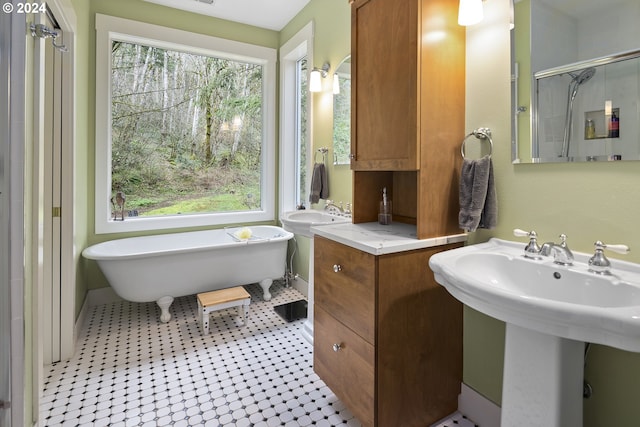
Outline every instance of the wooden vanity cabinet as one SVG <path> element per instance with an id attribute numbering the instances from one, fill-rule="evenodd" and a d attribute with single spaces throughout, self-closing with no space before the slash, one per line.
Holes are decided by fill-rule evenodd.
<path id="1" fill-rule="evenodd" d="M 462 305 L 434 280 L 428 261 L 432 254 L 461 246 L 461 243 L 375 256 L 317 235 L 314 238 L 315 285 L 314 320 L 314 369 L 318 375 L 364 426 L 397 427 L 426 426 L 456 411 L 462 377 Z"/>
<path id="2" fill-rule="evenodd" d="M 351 168 L 353 172 L 353 223 L 376 221 L 382 186 L 386 187 L 393 201 L 394 221 L 416 225 L 418 238 L 422 239 L 458 233 L 458 192 L 461 158 L 460 147 L 465 135 L 465 28 L 457 24 L 458 0 L 353 0 L 351 4 L 352 85 L 351 120 Z"/>

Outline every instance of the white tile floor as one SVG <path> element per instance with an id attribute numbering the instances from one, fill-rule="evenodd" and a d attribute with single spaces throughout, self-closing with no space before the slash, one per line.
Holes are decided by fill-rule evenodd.
<path id="1" fill-rule="evenodd" d="M 359 426 L 358 422 L 312 370 L 312 348 L 300 335 L 303 320 L 287 323 L 274 312 L 273 306 L 303 298 L 296 290 L 274 283 L 272 288 L 273 298 L 269 303 L 262 300 L 260 287 L 255 285 L 245 287 L 252 296 L 248 326 L 237 327 L 236 309 L 223 310 L 212 315 L 210 335 L 202 336 L 198 320 L 195 296 L 177 298 L 171 308 L 173 319 L 167 324 L 159 323 L 159 310 L 155 303 L 141 304 L 124 301 L 93 307 L 78 342 L 75 356 L 70 360 L 52 365 L 46 378 L 40 412 L 42 426 L 303 426 Z M 450 425 L 441 420 L 439 427 L 469 425 L 452 418 Z"/>
<path id="2" fill-rule="evenodd" d="M 480 427 L 458 411 L 450 416 L 445 419 L 438 422 L 432 425 L 431 427 Z"/>

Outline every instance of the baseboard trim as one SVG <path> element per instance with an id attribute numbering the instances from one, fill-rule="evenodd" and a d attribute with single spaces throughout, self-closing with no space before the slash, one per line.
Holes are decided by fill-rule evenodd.
<path id="1" fill-rule="evenodd" d="M 76 320 L 74 327 L 74 335 L 73 337 L 74 347 L 77 342 L 78 337 L 81 335 L 82 329 L 85 324 L 88 314 L 89 308 L 88 299 L 89 301 L 88 294 L 85 298 L 79 314 Z"/>
<path id="2" fill-rule="evenodd" d="M 291 281 L 291 286 L 299 292 L 306 298 L 308 299 L 308 291 L 309 287 L 308 282 L 303 279 L 299 277 L 296 277 L 295 279 Z"/>
<path id="3" fill-rule="evenodd" d="M 499 427 L 501 418 L 501 408 L 493 402 L 462 382 L 461 389 L 461 393 L 458 399 L 458 410 L 471 420 L 481 427 Z"/>
<path id="4" fill-rule="evenodd" d="M 77 341 L 77 339 L 80 335 L 87 318 L 89 310 L 93 306 L 115 302 L 122 300 L 119 296 L 117 296 L 111 287 L 104 287 L 99 289 L 89 290 L 86 296 L 74 326 L 74 334 L 73 338 L 74 346 Z"/>
<path id="5" fill-rule="evenodd" d="M 115 302 L 122 301 L 122 298 L 117 295 L 114 290 L 110 287 L 104 287 L 96 289 L 90 290 L 88 293 L 87 299 L 89 307 L 111 303 Z"/>

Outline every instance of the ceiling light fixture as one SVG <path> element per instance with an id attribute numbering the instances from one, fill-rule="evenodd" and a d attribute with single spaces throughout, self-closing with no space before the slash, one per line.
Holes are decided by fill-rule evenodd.
<path id="1" fill-rule="evenodd" d="M 468 26 L 476 24 L 482 21 L 483 17 L 483 9 L 482 0 L 460 0 L 459 7 L 458 20 L 458 24 L 462 26 Z"/>

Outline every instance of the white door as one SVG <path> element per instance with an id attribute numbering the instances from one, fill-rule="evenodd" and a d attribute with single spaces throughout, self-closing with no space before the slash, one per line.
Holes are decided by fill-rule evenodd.
<path id="1" fill-rule="evenodd" d="M 48 364 L 71 357 L 74 349 L 75 301 L 75 251 L 73 243 L 73 145 L 75 120 L 73 110 L 74 88 L 73 19 L 69 20 L 73 11 L 64 9 L 57 0 L 52 0 L 47 6 L 46 13 L 34 14 L 34 22 L 30 27 L 34 40 L 32 76 L 33 86 L 34 132 L 32 154 L 31 194 L 30 201 L 34 218 L 31 227 L 35 252 L 31 256 L 36 261 L 32 267 L 34 286 L 33 314 L 36 327 L 34 346 L 38 346 L 41 363 Z M 70 31 L 65 34 L 57 22 L 63 23 Z"/>
<path id="2" fill-rule="evenodd" d="M 44 45 L 44 75 L 43 93 L 44 109 L 43 156 L 44 161 L 43 168 L 43 231 L 44 236 L 43 261 L 43 312 L 41 336 L 43 340 L 43 362 L 49 364 L 61 360 L 61 223 L 61 160 L 62 138 L 62 52 L 47 40 Z M 58 42 L 63 39 L 62 31 L 45 15 L 40 23 L 54 30 L 58 35 L 54 41 Z"/>

